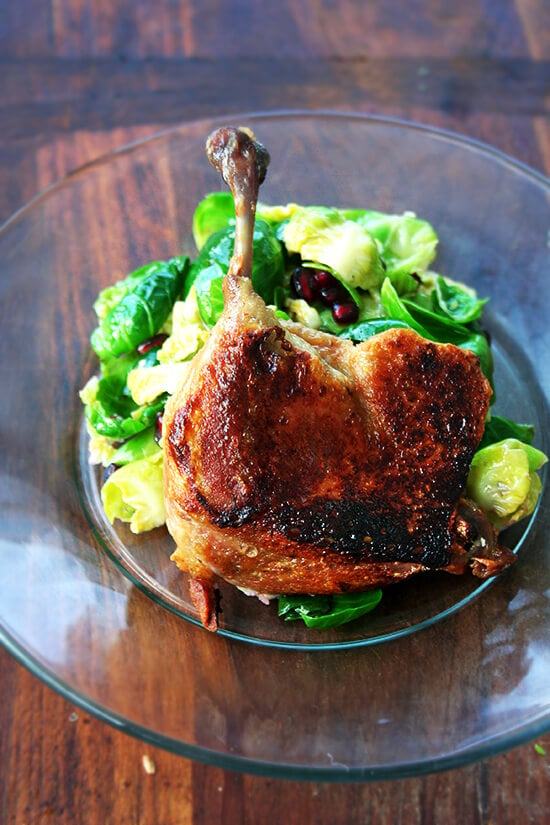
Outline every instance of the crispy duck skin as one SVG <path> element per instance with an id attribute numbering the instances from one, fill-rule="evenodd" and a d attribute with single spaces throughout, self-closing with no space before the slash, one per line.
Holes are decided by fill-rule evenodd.
<path id="1" fill-rule="evenodd" d="M 457 505 L 464 488 L 472 456 L 482 436 L 491 390 L 475 356 L 450 344 L 433 344 L 409 329 L 392 329 L 359 344 L 279 319 L 251 287 L 252 235 L 259 183 L 265 174 L 267 154 L 246 132 L 224 128 L 209 138 L 207 153 L 233 191 L 237 215 L 235 252 L 224 285 L 224 311 L 203 349 L 193 358 L 186 378 L 168 402 L 163 420 L 167 525 L 178 547 L 171 558 L 200 585 L 194 586 L 195 602 L 213 630 L 213 586 L 218 578 L 258 594 L 327 593 L 364 590 L 406 578 L 423 570 L 449 568 L 449 572 L 460 572 L 459 558 L 466 559 L 466 544 L 457 528 Z"/>

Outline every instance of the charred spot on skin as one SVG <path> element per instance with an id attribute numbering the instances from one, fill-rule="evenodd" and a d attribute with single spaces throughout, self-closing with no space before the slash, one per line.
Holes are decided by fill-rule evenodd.
<path id="1" fill-rule="evenodd" d="M 248 356 L 251 359 L 254 372 L 258 374 L 267 373 L 272 374 L 276 371 L 279 360 L 284 353 L 292 350 L 291 345 L 286 341 L 283 330 L 279 327 L 274 327 L 246 333 Z"/>
<path id="2" fill-rule="evenodd" d="M 327 549 L 344 557 L 361 561 L 368 559 L 379 561 L 396 561 L 417 563 L 430 567 L 445 567 L 450 560 L 451 536 L 443 517 L 439 528 L 434 528 L 420 539 L 416 534 L 413 538 L 404 526 L 394 524 L 390 529 L 384 525 L 384 515 L 376 512 L 376 506 L 361 502 L 341 501 L 325 501 L 301 510 L 289 503 L 280 507 L 273 524 L 274 530 L 297 544 L 316 546 L 317 553 L 322 548 Z"/>
<path id="3" fill-rule="evenodd" d="M 197 494 L 198 499 L 204 508 L 210 513 L 213 524 L 221 528 L 240 527 L 254 519 L 259 512 L 259 508 L 256 506 L 245 505 L 233 507 L 222 512 L 216 512 L 208 503 L 201 494 Z"/>
<path id="4" fill-rule="evenodd" d="M 180 471 L 189 472 L 190 449 L 185 438 L 185 424 L 188 418 L 188 411 L 185 406 L 179 409 L 174 417 L 166 439 L 169 445 L 174 460 Z"/>
<path id="5" fill-rule="evenodd" d="M 420 361 L 420 370 L 424 373 L 433 372 L 437 364 L 436 350 L 434 344 L 428 344 L 421 350 Z"/>

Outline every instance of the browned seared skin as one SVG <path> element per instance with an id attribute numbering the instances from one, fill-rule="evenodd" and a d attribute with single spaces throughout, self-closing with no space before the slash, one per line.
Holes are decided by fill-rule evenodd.
<path id="1" fill-rule="evenodd" d="M 204 582 L 199 579 L 195 578 L 190 580 L 189 587 L 191 599 L 197 610 L 202 625 L 207 629 L 214 632 L 218 629 L 217 602 L 217 597 L 216 592 L 210 581 Z"/>
<path id="2" fill-rule="evenodd" d="M 431 343 L 407 328 L 390 330 L 359 344 L 278 319 L 253 290 L 250 282 L 252 210 L 243 209 L 242 197 L 255 200 L 259 179 L 255 163 L 244 165 L 252 171 L 241 188 L 242 177 L 232 178 L 237 216 L 245 214 L 245 225 L 236 226 L 242 241 L 224 283 L 225 309 L 205 346 L 194 359 L 185 380 L 167 404 L 163 420 L 167 525 L 178 546 L 172 559 L 204 586 L 218 577 L 258 594 L 327 593 L 361 590 L 390 583 L 429 568 L 446 568 L 461 553 L 462 544 L 455 534 L 456 506 L 464 488 L 470 462 L 482 435 L 491 391 L 475 356 L 452 345 Z M 227 133 L 221 139 L 222 147 L 237 140 Z"/>
<path id="3" fill-rule="evenodd" d="M 193 575 L 205 578 L 204 567 L 232 583 L 262 593 L 331 592 L 362 589 L 402 578 L 425 567 L 444 567 L 449 563 L 452 538 L 450 524 L 456 502 L 463 489 L 472 455 L 481 437 L 490 391 L 474 357 L 450 345 L 431 344 L 410 330 L 391 330 L 357 346 L 340 340 L 327 361 L 298 335 L 296 327 L 243 325 L 238 319 L 227 330 L 225 317 L 180 391 L 170 400 L 164 417 L 168 524 L 178 546 L 174 559 Z"/>

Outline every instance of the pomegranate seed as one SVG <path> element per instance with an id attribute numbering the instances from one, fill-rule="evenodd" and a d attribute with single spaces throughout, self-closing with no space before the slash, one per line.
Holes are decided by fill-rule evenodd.
<path id="1" fill-rule="evenodd" d="M 311 269 L 312 276 L 311 276 L 313 285 L 320 289 L 337 286 L 338 282 L 331 273 L 326 270 L 321 270 Z"/>
<path id="2" fill-rule="evenodd" d="M 144 341 L 137 346 L 137 351 L 140 355 L 144 355 L 152 349 L 159 348 L 169 336 L 163 333 L 158 333 L 158 334 Z"/>
<path id="3" fill-rule="evenodd" d="M 292 276 L 292 284 L 298 297 L 310 303 L 314 301 L 316 296 L 312 284 L 311 271 L 303 267 L 297 267 Z"/>
<path id="4" fill-rule="evenodd" d="M 320 298 L 323 304 L 330 307 L 336 303 L 341 303 L 344 298 L 345 301 L 345 294 L 338 284 L 337 285 L 323 288 L 320 292 Z"/>
<path id="5" fill-rule="evenodd" d="M 156 418 L 155 427 L 154 438 L 157 444 L 159 443 L 162 437 L 162 433 L 163 413 L 158 411 Z"/>
<path id="6" fill-rule="evenodd" d="M 340 324 L 349 324 L 358 320 L 359 312 L 357 305 L 352 302 L 345 302 L 343 303 L 335 303 L 332 307 L 332 314 L 335 321 Z"/>

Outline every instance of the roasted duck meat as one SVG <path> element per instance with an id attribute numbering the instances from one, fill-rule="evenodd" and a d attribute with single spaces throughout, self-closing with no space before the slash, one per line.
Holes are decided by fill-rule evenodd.
<path id="1" fill-rule="evenodd" d="M 328 593 L 363 590 L 401 580 L 423 570 L 444 568 L 461 573 L 472 553 L 493 555 L 494 545 L 484 539 L 479 547 L 465 525 L 464 509 L 457 511 L 472 458 L 483 432 L 491 391 L 475 356 L 452 345 L 431 343 L 409 329 L 391 329 L 358 345 L 277 317 L 251 287 L 252 237 L 258 188 L 266 172 L 268 153 L 245 132 L 228 128 L 217 131 L 207 141 L 207 155 L 232 189 L 236 210 L 236 239 L 234 255 L 224 283 L 224 311 L 204 348 L 195 356 L 185 380 L 166 405 L 164 424 L 166 523 L 178 547 L 171 558 L 192 577 L 191 591 L 206 626 L 216 628 L 214 586 L 218 577 L 255 594 Z M 487 565 L 477 564 L 478 571 L 499 569 L 510 561 L 499 558 Z"/>

